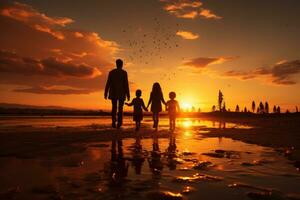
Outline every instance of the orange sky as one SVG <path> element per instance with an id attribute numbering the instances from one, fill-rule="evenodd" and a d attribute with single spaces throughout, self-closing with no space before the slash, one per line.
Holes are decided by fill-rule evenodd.
<path id="1" fill-rule="evenodd" d="M 217 104 L 217 95 L 220 88 L 224 93 L 226 105 L 233 110 L 236 104 L 250 108 L 252 100 L 259 101 L 268 101 L 272 105 L 276 104 L 291 110 L 300 105 L 299 83 L 300 65 L 299 54 L 300 38 L 300 26 L 299 22 L 300 2 L 295 0 L 254 1 L 180 0 L 155 0 L 143 1 L 133 0 L 129 2 L 113 0 L 109 1 L 91 1 L 87 4 L 83 2 L 63 1 L 47 1 L 29 0 L 16 2 L 8 1 L 0 1 L 0 24 L 1 28 L 0 39 L 0 87 L 1 93 L 0 102 L 39 105 L 53 105 L 88 109 L 110 109 L 110 102 L 103 99 L 103 91 L 107 72 L 114 68 L 115 58 L 123 58 L 125 63 L 124 69 L 129 73 L 131 96 L 134 97 L 135 88 L 142 89 L 145 102 L 147 102 L 153 82 L 160 82 L 166 100 L 170 91 L 175 91 L 182 106 L 200 108 L 204 111 L 209 111 L 213 104 Z"/>

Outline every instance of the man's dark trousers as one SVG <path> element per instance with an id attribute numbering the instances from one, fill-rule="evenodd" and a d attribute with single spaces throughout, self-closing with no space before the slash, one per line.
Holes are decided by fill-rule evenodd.
<path id="1" fill-rule="evenodd" d="M 116 121 L 117 123 L 117 127 L 118 127 L 122 126 L 123 112 L 124 101 L 126 100 L 123 99 L 113 99 L 111 100 L 112 104 L 112 113 L 111 111 L 112 119 L 112 124 L 115 128 Z M 118 117 L 116 120 L 117 110 L 118 108 Z"/>

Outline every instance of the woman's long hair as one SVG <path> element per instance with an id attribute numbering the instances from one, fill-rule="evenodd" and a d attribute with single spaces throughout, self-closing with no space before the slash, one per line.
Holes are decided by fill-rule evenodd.
<path id="1" fill-rule="evenodd" d="M 152 90 L 152 95 L 153 95 L 157 96 L 162 94 L 162 90 L 160 84 L 157 82 L 156 81 L 153 85 Z"/>

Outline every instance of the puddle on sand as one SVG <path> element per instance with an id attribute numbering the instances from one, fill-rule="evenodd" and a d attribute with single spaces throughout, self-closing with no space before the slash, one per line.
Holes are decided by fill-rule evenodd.
<path id="1" fill-rule="evenodd" d="M 21 128 L 19 129 L 27 128 L 61 128 L 68 127 L 72 128 L 76 127 L 96 129 L 101 130 L 99 129 L 111 128 L 111 118 L 106 116 L 57 116 L 36 117 L 34 116 L 12 116 L 10 117 L 0 117 L 0 128 Z M 218 128 L 222 129 L 229 128 L 240 128 L 246 129 L 251 127 L 245 125 L 225 122 L 223 121 L 215 121 L 205 120 L 198 118 L 179 118 L 177 121 L 177 126 L 185 128 L 193 127 L 214 128 Z M 123 123 L 123 127 L 126 128 L 134 127 L 135 125 L 131 117 L 125 115 Z M 168 127 L 169 123 L 168 118 L 164 117 L 160 119 L 160 127 Z M 143 126 L 148 126 L 152 125 L 152 118 L 147 116 L 143 119 Z"/>
<path id="2" fill-rule="evenodd" d="M 112 141 L 106 142 L 87 144 L 87 151 L 66 156 L 58 156 L 42 159 L 19 159 L 8 157 L 0 157 L 0 197 L 20 199 L 117 199 L 151 199 L 155 198 L 162 199 L 197 199 L 201 198 L 244 199 L 267 195 L 280 196 L 299 195 L 298 189 L 300 185 L 300 175 L 293 166 L 289 164 L 287 160 L 272 149 L 223 138 L 205 138 L 199 141 L 199 124 L 192 122 L 185 126 L 181 124 L 179 129 L 168 138 L 161 138 L 154 134 L 152 138 L 143 138 L 139 136 L 129 139 L 120 139 L 117 135 L 113 137 Z"/>

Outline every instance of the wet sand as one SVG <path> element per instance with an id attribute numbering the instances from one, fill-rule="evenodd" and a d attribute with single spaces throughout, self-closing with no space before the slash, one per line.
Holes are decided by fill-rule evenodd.
<path id="1" fill-rule="evenodd" d="M 131 118 L 125 118 L 124 129 L 118 130 L 109 128 L 109 118 L 95 118 L 34 118 L 0 119 L 0 199 L 154 199 L 234 199 L 300 199 L 300 194 L 298 190 L 300 183 L 300 175 L 294 160 L 298 160 L 299 138 L 299 118 L 291 118 L 283 120 L 276 119 L 236 119 L 232 118 L 225 120 L 221 118 L 208 119 L 188 118 L 179 119 L 175 133 L 168 132 L 167 119 L 162 119 L 159 132 L 155 133 L 151 127 L 151 120 L 146 118 L 141 131 L 137 134 L 132 126 Z"/>
<path id="2" fill-rule="evenodd" d="M 300 160 L 300 115 L 294 114 L 292 115 L 288 115 L 265 117 L 262 116 L 258 117 L 239 118 L 233 117 L 231 118 L 221 117 L 216 120 L 216 123 L 221 123 L 221 125 L 217 128 L 212 128 L 206 129 L 210 132 L 204 135 L 210 137 L 225 137 L 243 141 L 243 142 L 261 145 L 275 148 L 279 151 L 286 154 L 290 159 L 295 160 Z M 230 129 L 222 127 L 222 122 L 229 122 L 242 124 L 247 125 L 253 127 L 250 129 L 245 129 L 241 130 L 232 128 Z M 214 119 L 210 117 L 209 119 Z"/>

